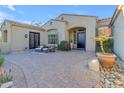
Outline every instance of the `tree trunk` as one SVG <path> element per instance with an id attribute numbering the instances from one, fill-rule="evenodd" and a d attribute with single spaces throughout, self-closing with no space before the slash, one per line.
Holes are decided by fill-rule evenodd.
<path id="1" fill-rule="evenodd" d="M 102 52 L 105 53 L 105 51 L 103 45 L 103 41 L 100 41 L 100 47 Z"/>

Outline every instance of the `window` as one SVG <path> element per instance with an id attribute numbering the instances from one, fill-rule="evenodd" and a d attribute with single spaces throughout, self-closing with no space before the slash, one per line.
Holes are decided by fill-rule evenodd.
<path id="1" fill-rule="evenodd" d="M 58 35 L 57 31 L 53 29 L 54 30 L 49 30 L 48 33 L 48 44 L 58 44 Z"/>
<path id="2" fill-rule="evenodd" d="M 58 41 L 57 34 L 49 34 L 48 37 L 48 44 L 57 44 Z"/>

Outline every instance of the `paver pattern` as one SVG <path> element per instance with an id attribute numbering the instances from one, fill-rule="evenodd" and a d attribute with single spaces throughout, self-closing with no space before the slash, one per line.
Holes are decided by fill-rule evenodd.
<path id="1" fill-rule="evenodd" d="M 32 88 L 36 87 L 37 88 L 75 88 L 89 88 L 94 87 L 99 80 L 99 73 L 91 71 L 88 68 L 88 62 L 96 58 L 94 52 L 87 52 L 80 50 L 74 50 L 67 52 L 57 51 L 54 53 L 38 53 L 30 51 L 26 51 L 11 53 L 5 56 L 6 60 L 7 61 L 8 61 L 19 66 L 23 70 L 27 84 L 27 87 L 28 87 Z M 22 74 L 15 71 L 17 77 L 18 77 Z M 18 80 L 18 84 L 19 82 L 21 83 L 24 78 L 23 76 L 23 78 L 19 80 L 19 77 Z M 17 85 L 17 87 L 26 87 L 21 84 L 22 85 Z"/>

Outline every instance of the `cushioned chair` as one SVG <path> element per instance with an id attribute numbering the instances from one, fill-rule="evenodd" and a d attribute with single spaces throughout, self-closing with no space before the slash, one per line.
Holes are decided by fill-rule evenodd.
<path id="1" fill-rule="evenodd" d="M 55 47 L 51 46 L 53 47 L 49 47 L 48 50 L 50 52 L 55 52 Z"/>
<path id="2" fill-rule="evenodd" d="M 48 48 L 43 48 L 43 52 L 48 53 Z"/>
<path id="3" fill-rule="evenodd" d="M 41 47 L 35 48 L 36 53 L 37 52 L 43 52 L 43 46 L 39 46 Z"/>

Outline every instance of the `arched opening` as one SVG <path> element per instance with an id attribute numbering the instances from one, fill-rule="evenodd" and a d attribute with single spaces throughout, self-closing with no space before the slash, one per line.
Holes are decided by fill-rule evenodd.
<path id="1" fill-rule="evenodd" d="M 85 49 L 86 43 L 85 45 L 86 41 L 86 28 L 84 27 L 76 27 L 72 28 L 68 30 L 69 32 L 69 39 L 71 46 L 71 48 L 76 48 Z"/>

